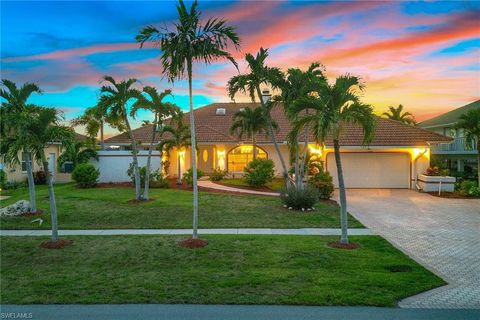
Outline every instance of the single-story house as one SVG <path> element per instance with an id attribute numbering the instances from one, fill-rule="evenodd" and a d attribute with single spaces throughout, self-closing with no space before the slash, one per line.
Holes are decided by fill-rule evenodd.
<path id="1" fill-rule="evenodd" d="M 450 143 L 451 138 L 421 128 L 403 124 L 399 122 L 378 117 L 374 140 L 368 146 L 362 145 L 363 133 L 361 128 L 355 125 L 347 125 L 340 138 L 343 165 L 346 187 L 351 188 L 414 188 L 417 175 L 425 171 L 430 163 L 430 147 L 435 144 Z M 207 173 L 215 168 L 226 170 L 233 175 L 242 173 L 245 166 L 253 158 L 253 148 L 250 140 L 241 140 L 230 133 L 234 113 L 242 108 L 260 106 L 253 103 L 214 103 L 195 110 L 198 168 Z M 272 109 L 272 117 L 278 125 L 279 129 L 275 134 L 285 161 L 290 162 L 289 152 L 286 140 L 291 126 L 280 105 Z M 336 166 L 333 151 L 333 141 L 327 140 L 323 148 L 317 145 L 311 135 L 308 144 L 310 150 L 323 160 L 327 169 L 334 178 L 334 183 L 337 184 Z M 191 151 L 182 149 L 171 152 L 168 159 L 163 155 L 163 163 L 167 165 L 165 169 L 169 176 L 176 176 L 178 162 L 182 173 L 190 167 Z M 275 165 L 277 175 L 281 175 L 281 163 L 271 139 L 268 135 L 261 134 L 256 136 L 258 147 L 258 156 L 272 159 Z M 152 126 L 146 125 L 134 130 L 134 136 L 143 149 L 147 149 L 152 136 Z M 128 134 L 124 133 L 105 140 L 106 145 L 128 151 L 131 144 Z M 188 125 L 188 112 L 185 116 L 185 121 Z M 157 142 L 162 138 L 157 136 Z"/>

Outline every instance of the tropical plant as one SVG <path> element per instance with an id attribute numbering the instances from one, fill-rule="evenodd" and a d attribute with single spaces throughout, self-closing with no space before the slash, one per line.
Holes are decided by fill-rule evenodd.
<path id="1" fill-rule="evenodd" d="M 216 168 L 212 170 L 212 171 L 209 175 L 211 181 L 220 181 L 224 179 L 227 173 L 227 171 L 219 168 Z"/>
<path id="2" fill-rule="evenodd" d="M 33 161 L 31 151 L 26 148 L 27 141 L 22 141 L 18 138 L 25 136 L 16 134 L 21 130 L 18 122 L 19 120 L 18 115 L 26 112 L 32 107 L 27 102 L 30 96 L 34 93 L 41 93 L 40 87 L 33 83 L 25 83 L 19 89 L 14 82 L 6 79 L 2 79 L 1 84 L 3 88 L 0 91 L 0 97 L 5 100 L 1 105 L 0 112 L 0 155 L 4 163 L 8 165 L 18 165 L 20 162 L 19 155 L 23 153 L 25 157 L 28 184 L 29 190 L 30 212 L 37 212 L 35 186 L 33 175 L 32 163 Z"/>
<path id="3" fill-rule="evenodd" d="M 460 116 L 456 126 L 457 129 L 462 129 L 464 138 L 467 144 L 472 145 L 476 143 L 477 151 L 477 166 L 478 184 L 480 187 L 480 108 L 474 108 L 465 113 Z"/>
<path id="4" fill-rule="evenodd" d="M 334 84 L 325 83 L 319 86 L 316 91 L 319 95 L 313 95 L 303 98 L 298 99 L 295 103 L 295 108 L 300 112 L 308 108 L 312 113 L 300 115 L 293 123 L 294 130 L 299 131 L 307 125 L 312 129 L 315 138 L 318 145 L 323 145 L 328 137 L 332 138 L 333 142 L 339 187 L 341 227 L 342 231 L 341 243 L 348 244 L 347 208 L 347 204 L 344 180 L 342 168 L 340 149 L 340 137 L 343 131 L 345 125 L 350 124 L 359 125 L 363 130 L 363 143 L 368 144 L 373 138 L 375 130 L 376 119 L 371 106 L 361 103 L 358 92 L 364 89 L 359 78 L 346 74 L 338 77 Z"/>
<path id="5" fill-rule="evenodd" d="M 81 141 L 77 141 L 73 143 L 67 148 L 64 151 L 59 157 L 57 161 L 60 167 L 66 162 L 72 162 L 74 168 L 79 164 L 87 163 L 91 158 L 98 160 L 98 155 L 95 149 L 89 147 L 89 144 Z"/>
<path id="6" fill-rule="evenodd" d="M 264 111 L 260 108 L 254 108 L 246 107 L 236 112 L 233 116 L 233 122 L 230 129 L 230 134 L 235 134 L 241 139 L 245 136 L 252 140 L 253 152 L 253 159 L 255 160 L 257 156 L 257 152 L 256 135 L 259 134 L 268 132 L 268 123 L 265 117 Z"/>
<path id="7" fill-rule="evenodd" d="M 189 168 L 183 175 L 183 179 L 187 185 L 192 185 L 193 181 L 193 172 L 192 168 Z M 203 171 L 199 170 L 197 170 L 197 178 L 200 178 L 204 176 L 205 175 Z"/>
<path id="8" fill-rule="evenodd" d="M 139 96 L 137 101 L 134 104 L 131 111 L 131 115 L 134 119 L 139 109 L 150 110 L 154 116 L 154 120 L 151 122 L 147 120 L 148 122 L 144 121 L 144 125 L 152 125 L 152 137 L 150 142 L 145 175 L 144 184 L 143 199 L 148 200 L 149 198 L 149 194 L 151 163 L 151 158 L 154 147 L 155 140 L 159 125 L 162 125 L 164 119 L 174 115 L 179 111 L 179 108 L 173 104 L 168 102 L 163 102 L 164 98 L 171 94 L 171 90 L 164 90 L 163 92 L 159 93 L 156 88 L 148 86 L 143 87 L 143 95 Z"/>
<path id="9" fill-rule="evenodd" d="M 272 181 L 274 177 L 274 162 L 270 159 L 255 159 L 248 163 L 244 170 L 244 179 L 250 186 L 255 187 L 259 187 L 263 186 L 267 183 Z"/>
<path id="10" fill-rule="evenodd" d="M 471 180 L 464 180 L 459 184 L 458 189 L 459 194 L 463 196 L 470 197 L 479 197 L 480 195 L 480 188 L 475 181 Z"/>
<path id="11" fill-rule="evenodd" d="M 100 173 L 101 172 L 91 164 L 87 163 L 82 163 L 75 167 L 72 173 L 72 178 L 77 184 L 81 188 L 90 188 L 95 186 L 98 180 Z"/>
<path id="12" fill-rule="evenodd" d="M 140 91 L 132 87 L 137 81 L 136 79 L 130 79 L 117 82 L 112 76 L 105 76 L 103 79 L 104 84 L 100 90 L 102 95 L 98 104 L 99 108 L 106 111 L 106 118 L 121 119 L 122 126 L 124 125 L 131 141 L 133 162 L 135 178 L 135 200 L 142 200 L 139 169 L 137 156 L 138 152 L 137 142 L 129 121 L 127 107 L 129 103 L 139 98 L 141 95 Z"/>
<path id="13" fill-rule="evenodd" d="M 319 196 L 319 191 L 314 187 L 310 185 L 306 185 L 305 187 L 300 189 L 294 188 L 286 188 L 281 192 L 280 197 L 282 202 L 286 208 L 305 211 L 305 210 L 310 211 L 318 200 Z"/>
<path id="14" fill-rule="evenodd" d="M 412 113 L 405 111 L 404 110 L 404 106 L 401 104 L 399 104 L 398 107 L 389 106 L 388 108 L 388 112 L 384 112 L 382 115 L 387 118 L 393 120 L 401 122 L 407 124 L 412 125 L 416 125 L 416 121 L 415 118 Z"/>
<path id="15" fill-rule="evenodd" d="M 7 181 L 7 177 L 5 171 L 2 169 L 0 169 L 0 189 L 5 189 L 4 186 Z"/>
<path id="16" fill-rule="evenodd" d="M 188 10 L 184 2 L 180 0 L 177 5 L 178 19 L 173 25 L 173 29 L 164 28 L 160 30 L 153 26 L 148 26 L 142 29 L 136 37 L 137 41 L 143 46 L 145 42 L 153 41 L 161 50 L 161 59 L 164 73 L 171 82 L 180 79 L 188 78 L 191 143 L 193 178 L 193 233 L 192 238 L 197 238 L 198 226 L 198 190 L 196 172 L 196 154 L 195 127 L 193 109 L 192 75 L 194 62 L 201 62 L 208 64 L 221 59 L 227 59 L 237 66 L 233 56 L 226 49 L 231 44 L 238 48 L 240 41 L 238 36 L 233 27 L 227 25 L 225 20 L 214 18 L 208 19 L 203 25 L 197 1 L 194 1 Z"/>
<path id="17" fill-rule="evenodd" d="M 42 170 L 38 170 L 33 173 L 35 185 L 46 185 L 47 183 L 47 178 L 45 172 Z"/>
<path id="18" fill-rule="evenodd" d="M 184 116 L 182 112 L 178 112 L 176 115 L 171 118 L 169 125 L 165 125 L 160 128 L 159 133 L 161 135 L 168 133 L 170 134 L 170 137 L 161 140 L 158 145 L 158 149 L 162 152 L 166 152 L 169 157 L 171 150 L 176 149 L 177 153 L 177 184 L 182 184 L 181 165 L 181 158 L 180 151 L 183 149 L 188 149 L 191 145 L 191 132 L 188 126 L 184 124 L 183 120 Z"/>
<path id="19" fill-rule="evenodd" d="M 282 166 L 283 176 L 288 186 L 289 180 L 287 167 L 275 135 L 275 127 L 274 122 L 271 117 L 270 113 L 275 104 L 273 101 L 263 101 L 262 96 L 261 85 L 269 86 L 273 88 L 277 88 L 279 82 L 283 79 L 283 75 L 279 68 L 265 66 L 265 61 L 268 56 L 268 49 L 260 48 L 260 50 L 255 57 L 248 52 L 245 56 L 245 60 L 250 70 L 250 73 L 237 75 L 230 79 L 227 86 L 229 95 L 232 100 L 240 92 L 249 95 L 250 98 L 254 103 L 258 97 L 262 108 L 263 116 L 267 123 L 268 130 L 273 142 Z"/>

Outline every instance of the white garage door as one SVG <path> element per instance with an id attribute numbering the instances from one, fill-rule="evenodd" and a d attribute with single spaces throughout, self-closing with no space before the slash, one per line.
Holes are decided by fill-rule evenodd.
<path id="1" fill-rule="evenodd" d="M 347 188 L 409 188 L 410 180 L 410 158 L 408 154 L 400 153 L 342 153 L 341 158 L 345 183 Z M 335 186 L 338 186 L 337 171 L 334 154 L 330 152 L 327 156 L 327 169 L 333 177 Z"/>

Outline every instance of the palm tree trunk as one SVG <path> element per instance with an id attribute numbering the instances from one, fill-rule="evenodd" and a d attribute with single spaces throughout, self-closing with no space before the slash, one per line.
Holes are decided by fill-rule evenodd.
<path id="1" fill-rule="evenodd" d="M 192 238 L 195 239 L 198 237 L 198 192 L 197 177 L 196 154 L 196 147 L 195 126 L 193 104 L 192 81 L 192 62 L 190 59 L 187 66 L 189 86 L 189 102 L 190 120 L 191 142 L 191 165 L 193 176 L 193 233 Z"/>
<path id="2" fill-rule="evenodd" d="M 104 150 L 105 149 L 104 136 L 104 123 L 102 119 L 100 122 L 100 138 L 101 150 Z"/>
<path id="3" fill-rule="evenodd" d="M 125 121 L 132 143 L 132 152 L 134 171 L 135 193 L 135 199 L 137 200 L 141 200 L 141 194 L 140 177 L 137 153 L 138 153 L 137 146 L 135 138 L 131 129 L 131 127 L 127 117 L 125 115 Z"/>
<path id="4" fill-rule="evenodd" d="M 253 160 L 256 160 L 257 156 L 256 139 L 254 133 L 252 136 L 253 153 Z"/>
<path id="5" fill-rule="evenodd" d="M 274 133 L 274 129 L 269 115 L 266 117 L 268 129 L 273 142 L 282 166 L 283 172 L 282 174 L 285 181 L 287 188 L 290 184 L 290 181 L 288 175 L 288 171 L 277 141 Z M 266 107 L 264 101 L 263 103 L 260 87 L 257 87 L 257 93 L 259 97 L 262 108 L 265 110 Z"/>
<path id="6" fill-rule="evenodd" d="M 153 130 L 152 139 L 150 143 L 148 155 L 147 160 L 145 176 L 144 188 L 143 197 L 144 201 L 149 199 L 148 191 L 149 193 L 149 183 L 150 169 L 152 152 L 156 134 L 157 120 L 157 115 L 155 112 L 155 117 L 153 125 Z"/>
<path id="7" fill-rule="evenodd" d="M 181 185 L 182 184 L 181 169 L 181 163 L 180 154 L 179 156 L 180 149 L 177 148 L 177 185 Z"/>
<path id="8" fill-rule="evenodd" d="M 341 231 L 341 238 L 340 242 L 344 244 L 348 244 L 348 226 L 347 205 L 346 194 L 343 173 L 340 155 L 340 146 L 338 140 L 334 140 L 334 150 L 335 158 L 337 169 L 338 182 L 339 186 L 340 204 Z"/>
<path id="9" fill-rule="evenodd" d="M 308 141 L 308 129 L 306 126 L 304 134 L 305 137 L 304 140 L 303 159 L 301 163 L 300 173 L 301 175 L 301 180 L 302 182 L 305 175 L 305 168 L 307 159 Z M 308 115 L 308 111 L 307 109 L 307 113 Z"/>
<path id="10" fill-rule="evenodd" d="M 296 143 L 295 158 L 295 182 L 297 190 L 301 190 L 302 184 L 302 177 L 300 173 L 300 169 L 299 148 L 299 144 L 297 139 Z"/>
<path id="11" fill-rule="evenodd" d="M 53 184 L 49 170 L 48 166 L 48 162 L 45 155 L 44 150 L 42 150 L 42 159 L 41 159 L 46 177 L 50 204 L 51 217 L 52 235 L 52 241 L 58 241 L 58 228 L 57 211 L 56 202 Z"/>
<path id="12" fill-rule="evenodd" d="M 26 159 L 27 177 L 29 190 L 30 208 L 30 212 L 34 214 L 37 210 L 36 205 L 36 198 L 35 185 L 33 175 L 31 153 L 24 150 L 24 152 Z"/>

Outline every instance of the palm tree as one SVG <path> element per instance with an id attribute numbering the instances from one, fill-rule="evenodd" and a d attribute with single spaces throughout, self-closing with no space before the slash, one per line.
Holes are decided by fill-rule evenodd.
<path id="1" fill-rule="evenodd" d="M 261 87 L 263 85 L 270 86 L 273 88 L 277 88 L 279 82 L 283 79 L 283 75 L 279 68 L 265 66 L 265 61 L 268 56 L 268 50 L 260 47 L 260 51 L 254 56 L 248 52 L 245 56 L 245 59 L 250 69 L 250 73 L 237 75 L 230 79 L 227 86 L 229 95 L 231 99 L 234 99 L 236 95 L 240 92 L 248 94 L 254 103 L 258 97 L 267 123 L 268 129 L 282 166 L 283 174 L 285 180 L 287 184 L 289 183 L 288 172 L 285 161 L 281 152 L 275 135 L 273 122 L 270 115 L 271 109 L 276 105 L 272 102 L 263 101 Z"/>
<path id="2" fill-rule="evenodd" d="M 306 71 L 296 68 L 291 68 L 287 70 L 285 77 L 280 83 L 281 94 L 274 99 L 283 103 L 286 113 L 290 121 L 294 121 L 299 115 L 299 111 L 295 107 L 295 101 L 301 98 L 314 94 L 317 87 L 323 85 L 326 80 L 324 73 L 324 68 L 319 62 L 313 62 Z M 307 157 L 309 130 L 307 125 L 303 130 L 304 141 L 302 161 L 300 162 L 298 137 L 300 132 L 291 131 L 289 134 L 289 145 L 291 145 L 295 154 L 295 161 L 294 166 L 296 182 L 295 181 L 296 188 L 301 190 Z M 305 108 L 303 111 L 308 114 L 309 110 Z"/>
<path id="3" fill-rule="evenodd" d="M 260 108 L 251 108 L 247 107 L 236 112 L 233 117 L 233 121 L 232 125 L 230 129 L 231 134 L 236 134 L 241 140 L 245 136 L 248 138 L 252 139 L 253 151 L 253 158 L 255 161 L 257 154 L 256 134 L 266 133 L 268 130 L 268 125 L 266 119 L 265 119 L 263 110 Z"/>
<path id="4" fill-rule="evenodd" d="M 19 141 L 17 133 L 20 127 L 16 124 L 17 119 L 16 115 L 21 114 L 30 108 L 27 102 L 32 93 L 43 93 L 35 83 L 25 83 L 19 89 L 14 82 L 3 78 L 1 83 L 4 88 L 0 89 L 0 97 L 6 101 L 1 104 L 2 112 L 0 122 L 0 134 L 2 138 L 0 142 L 0 151 L 3 159 L 6 164 L 14 165 L 20 163 L 18 154 L 24 153 L 26 164 L 27 178 L 29 190 L 30 212 L 34 213 L 37 211 L 36 204 L 36 197 L 32 166 L 32 157 L 30 152 L 28 152 L 24 146 L 26 141 Z"/>
<path id="5" fill-rule="evenodd" d="M 153 26 L 147 26 L 141 30 L 135 39 L 143 46 L 146 41 L 153 41 L 162 51 L 161 58 L 163 70 L 169 81 L 173 82 L 178 79 L 188 79 L 190 120 L 193 181 L 193 239 L 197 239 L 198 219 L 198 195 L 195 142 L 195 127 L 193 110 L 192 75 L 194 62 L 202 62 L 206 64 L 222 59 L 227 59 L 237 66 L 233 56 L 225 50 L 231 44 L 238 48 L 240 41 L 234 28 L 226 25 L 226 20 L 213 18 L 207 20 L 205 24 L 201 24 L 201 14 L 198 10 L 198 4 L 196 0 L 192 4 L 189 11 L 182 0 L 177 5 L 178 19 L 174 24 L 173 31 L 166 28 L 159 30 Z"/>
<path id="6" fill-rule="evenodd" d="M 147 160 L 144 186 L 143 199 L 148 201 L 149 197 L 148 195 L 149 189 L 149 181 L 151 161 L 151 157 L 158 127 L 163 121 L 167 117 L 175 115 L 180 110 L 174 105 L 167 102 L 163 102 L 164 98 L 171 94 L 171 90 L 166 90 L 160 93 L 154 87 L 146 86 L 143 89 L 144 95 L 139 96 L 137 101 L 134 104 L 131 111 L 131 115 L 134 119 L 136 114 L 139 109 L 149 110 L 154 113 L 154 118 L 153 122 L 148 121 L 145 125 L 152 125 L 152 137 L 150 142 Z"/>
<path id="7" fill-rule="evenodd" d="M 465 113 L 460 116 L 455 128 L 463 130 L 465 140 L 469 145 L 474 145 L 476 141 L 477 153 L 477 164 L 478 184 L 480 188 L 480 108 L 474 108 Z"/>
<path id="8" fill-rule="evenodd" d="M 47 181 L 50 204 L 52 231 L 52 241 L 58 241 L 58 226 L 56 202 L 52 178 L 52 174 L 49 170 L 49 164 L 45 152 L 45 147 L 48 143 L 55 142 L 60 143 L 63 147 L 68 148 L 74 142 L 75 136 L 74 131 L 69 127 L 60 125 L 60 119 L 58 111 L 53 108 L 34 107 L 31 111 L 21 116 L 19 121 L 22 129 L 21 138 L 29 141 L 27 149 L 32 151 L 36 158 L 41 160 Z"/>
<path id="9" fill-rule="evenodd" d="M 361 103 L 359 98 L 358 91 L 364 90 L 358 78 L 347 74 L 342 76 L 338 77 L 333 85 L 326 83 L 317 88 L 318 96 L 310 96 L 298 99 L 295 103 L 295 107 L 298 111 L 309 109 L 314 112 L 311 114 L 305 114 L 298 117 L 295 121 L 293 127 L 298 131 L 308 125 L 313 129 L 313 133 L 318 144 L 323 145 L 328 136 L 333 139 L 335 159 L 336 163 L 340 197 L 340 204 L 341 228 L 342 232 L 341 243 L 348 244 L 347 208 L 347 204 L 344 180 L 342 168 L 340 149 L 340 138 L 343 128 L 347 124 L 356 124 L 362 126 L 364 133 L 364 143 L 368 143 L 373 138 L 376 121 L 372 106 Z"/>
<path id="10" fill-rule="evenodd" d="M 398 107 L 388 106 L 389 111 L 388 112 L 384 112 L 382 115 L 389 119 L 401 122 L 407 124 L 411 125 L 415 125 L 416 123 L 415 119 L 412 113 L 405 111 L 404 110 L 404 106 L 401 104 L 399 104 Z"/>
<path id="11" fill-rule="evenodd" d="M 72 162 L 74 168 L 79 164 L 86 163 L 92 158 L 98 160 L 98 156 L 96 150 L 92 148 L 91 144 L 86 142 L 81 141 L 77 141 L 70 144 L 60 156 L 59 155 L 58 162 L 59 166 L 61 166 L 68 161 Z"/>
<path id="12" fill-rule="evenodd" d="M 191 132 L 188 126 L 184 124 L 183 119 L 184 115 L 180 110 L 177 114 L 172 117 L 169 125 L 165 125 L 160 128 L 159 132 L 160 136 L 166 133 L 170 133 L 171 137 L 170 138 L 161 140 L 158 145 L 158 149 L 162 152 L 165 151 L 168 155 L 172 149 L 176 149 L 177 153 L 177 184 L 182 184 L 181 167 L 180 149 L 191 147 Z"/>

